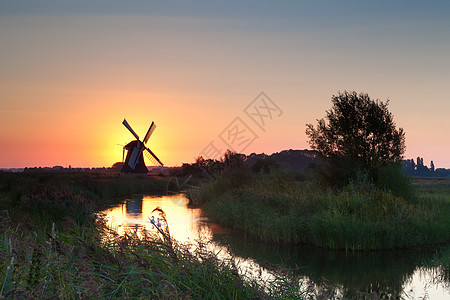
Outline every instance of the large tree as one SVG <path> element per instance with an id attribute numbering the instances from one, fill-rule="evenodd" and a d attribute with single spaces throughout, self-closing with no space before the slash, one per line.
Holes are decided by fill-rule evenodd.
<path id="1" fill-rule="evenodd" d="M 367 93 L 345 92 L 332 96 L 332 108 L 326 112 L 326 118 L 318 120 L 317 127 L 307 123 L 306 135 L 308 135 L 310 146 L 319 153 L 319 155 L 326 159 L 345 161 L 357 168 L 369 171 L 392 162 L 398 162 L 402 160 L 405 149 L 405 134 L 402 128 L 397 129 L 392 114 L 388 109 L 389 100 L 385 102 L 378 100 L 371 100 Z"/>

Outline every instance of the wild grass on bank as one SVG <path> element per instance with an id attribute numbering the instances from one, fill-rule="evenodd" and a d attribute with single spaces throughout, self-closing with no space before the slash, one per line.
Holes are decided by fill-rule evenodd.
<path id="1" fill-rule="evenodd" d="M 108 239 L 100 243 L 100 233 L 95 228 L 75 227 L 71 230 L 64 228 L 61 232 L 59 227 L 51 234 L 36 234 L 20 225 L 3 231 L 0 246 L 1 257 L 0 262 L 3 272 L 0 276 L 1 286 L 0 297 L 11 298 L 82 298 L 86 297 L 105 298 L 155 298 L 178 299 L 191 298 L 200 299 L 223 298 L 252 298 L 266 295 L 253 285 L 243 280 L 237 273 L 236 266 L 229 262 L 219 261 L 216 256 L 199 247 L 193 251 L 182 245 L 170 244 L 158 234 L 147 232 L 139 236 L 134 232 L 129 232 L 123 236 L 110 234 Z"/>
<path id="2" fill-rule="evenodd" d="M 275 172 L 269 175 L 260 174 L 245 184 L 233 186 L 228 178 L 222 178 L 202 187 L 201 192 L 197 193 L 197 201 L 211 218 L 225 225 L 235 228 L 256 239 L 273 242 L 309 244 L 328 248 L 353 250 L 398 248 L 446 242 L 450 241 L 450 204 L 448 192 L 440 193 L 432 198 L 422 194 L 408 199 L 396 195 L 390 190 L 384 190 L 366 181 L 354 182 L 337 191 L 318 185 L 312 181 L 300 182 L 281 176 Z"/>
<path id="3" fill-rule="evenodd" d="M 265 287 L 251 279 L 239 274 L 237 267 L 232 260 L 220 260 L 201 243 L 194 246 L 180 244 L 172 239 L 168 230 L 142 231 L 128 230 L 125 235 L 119 235 L 107 228 L 100 215 L 94 214 L 95 206 L 106 200 L 100 196 L 118 188 L 99 178 L 85 178 L 81 175 L 68 176 L 62 179 L 54 174 L 39 174 L 22 176 L 17 174 L 0 174 L 0 203 L 2 207 L 0 225 L 0 298 L 13 299 L 105 298 L 210 299 L 251 299 L 283 298 L 282 294 L 302 298 L 297 285 L 286 280 L 278 280 Z M 136 187 L 138 181 L 130 184 Z"/>
<path id="4" fill-rule="evenodd" d="M 158 192 L 165 191 L 167 184 L 166 179 L 162 178 L 142 177 L 120 177 L 118 173 L 82 173 L 58 172 L 52 173 L 29 172 L 25 173 L 0 173 L 0 207 L 8 211 L 13 221 L 37 224 L 48 226 L 53 222 L 60 222 L 69 217 L 79 224 L 93 221 L 93 214 L 95 210 L 113 202 L 115 198 L 131 193 Z"/>

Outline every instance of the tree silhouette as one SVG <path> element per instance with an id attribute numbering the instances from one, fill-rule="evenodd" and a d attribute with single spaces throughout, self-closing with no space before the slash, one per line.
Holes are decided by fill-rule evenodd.
<path id="1" fill-rule="evenodd" d="M 111 170 L 118 171 L 120 171 L 123 165 L 123 162 L 118 162 L 114 163 L 111 167 Z"/>
<path id="2" fill-rule="evenodd" d="M 316 128 L 311 124 L 307 124 L 306 134 L 309 138 L 309 144 L 328 164 L 332 172 L 331 176 L 339 176 L 345 180 L 355 176 L 357 170 L 363 170 L 371 172 L 381 166 L 394 162 L 401 162 L 405 148 L 405 135 L 402 128 L 397 129 L 392 114 L 388 109 L 389 101 L 371 100 L 367 93 L 345 92 L 332 96 L 332 108 L 326 112 L 326 119 L 319 119 Z"/>

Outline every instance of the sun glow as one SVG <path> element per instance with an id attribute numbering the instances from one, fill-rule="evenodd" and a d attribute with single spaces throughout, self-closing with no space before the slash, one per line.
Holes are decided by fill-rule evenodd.
<path id="1" fill-rule="evenodd" d="M 405 129 L 407 141 L 407 159 L 421 156 L 433 161 L 437 167 L 450 167 L 447 150 L 450 146 L 448 115 L 450 102 L 446 93 L 449 75 L 448 54 L 448 40 L 442 34 L 443 25 L 448 19 L 433 18 L 425 22 L 417 22 L 400 13 L 398 22 L 382 22 L 371 15 L 360 24 L 358 17 L 348 22 L 354 22 L 351 27 L 333 14 L 317 18 L 317 12 L 298 18 L 287 17 L 286 23 L 270 13 L 249 23 L 248 18 L 219 16 L 163 15 L 151 11 L 143 14 L 4 14 L 0 19 L 0 35 L 2 42 L 0 67 L 0 168 L 54 165 L 88 167 L 109 166 L 122 159 L 122 146 L 134 138 L 121 123 L 125 117 L 138 134 L 144 136 L 152 120 L 158 126 L 149 142 L 150 149 L 168 166 L 192 162 L 209 143 L 236 117 L 242 117 L 243 109 L 263 90 L 285 111 L 282 117 L 265 130 L 257 133 L 259 137 L 245 152 L 270 153 L 287 149 L 302 149 L 308 146 L 305 134 L 305 124 L 315 122 L 331 106 L 330 97 L 341 89 L 368 93 L 372 98 L 391 99 L 391 107 L 398 125 Z M 337 24 L 331 27 L 321 21 L 326 19 Z M 351 45 L 367 45 L 362 48 Z"/>
<path id="2" fill-rule="evenodd" d="M 145 228 L 146 230 L 156 232 L 155 228 L 150 222 L 153 216 L 156 222 L 160 216 L 158 212 L 152 212 L 155 208 L 160 207 L 166 214 L 167 224 L 164 224 L 161 217 L 161 223 L 164 229 L 167 225 L 172 236 L 178 241 L 184 242 L 190 240 L 192 241 L 194 237 L 198 238 L 202 236 L 203 232 L 206 228 L 201 229 L 198 225 L 202 217 L 200 209 L 186 209 L 187 200 L 183 194 L 178 195 L 164 196 L 145 196 L 142 198 L 137 197 L 124 200 L 123 204 L 117 206 L 103 211 L 108 221 L 108 225 L 122 235 L 127 228 L 133 230 L 136 226 Z M 221 233 L 224 233 L 223 228 Z"/>

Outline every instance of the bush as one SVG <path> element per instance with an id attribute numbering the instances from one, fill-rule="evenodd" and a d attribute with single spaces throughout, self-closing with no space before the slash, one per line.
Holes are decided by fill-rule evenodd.
<path id="1" fill-rule="evenodd" d="M 378 168 L 377 173 L 376 183 L 378 187 L 386 191 L 390 191 L 396 196 L 402 197 L 408 200 L 414 200 L 415 196 L 414 192 L 412 188 L 411 181 L 410 177 L 404 175 L 401 171 L 401 165 L 398 163 L 392 163 L 382 167 Z"/>
<path id="2" fill-rule="evenodd" d="M 279 164 L 275 161 L 271 159 L 264 159 L 258 158 L 252 166 L 251 169 L 253 172 L 257 173 L 261 172 L 268 173 L 272 170 L 277 169 L 279 169 Z"/>
<path id="3" fill-rule="evenodd" d="M 364 171 L 360 163 L 356 160 L 349 157 L 335 157 L 333 158 L 323 158 L 314 170 L 314 172 L 317 182 L 322 185 L 340 189 L 347 185 L 352 181 L 358 180 L 357 178 L 360 174 L 364 173 L 368 173 L 368 171 Z"/>

